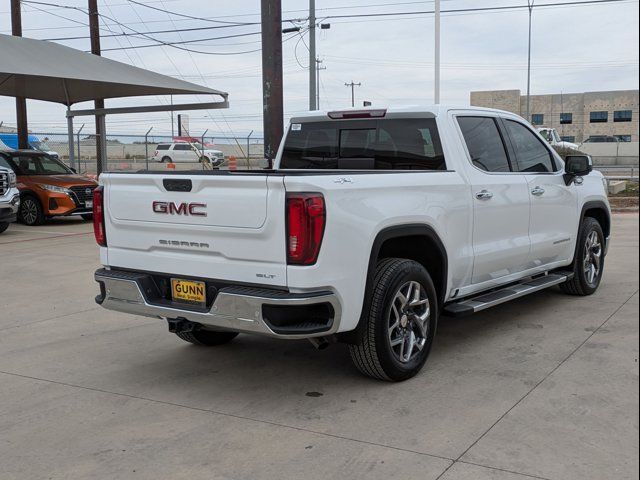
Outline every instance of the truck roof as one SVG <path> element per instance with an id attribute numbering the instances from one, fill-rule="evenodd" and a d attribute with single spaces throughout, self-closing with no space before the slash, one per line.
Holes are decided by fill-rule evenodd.
<path id="1" fill-rule="evenodd" d="M 376 118 L 375 112 L 385 111 L 384 118 L 405 118 L 419 115 L 424 118 L 434 118 L 444 114 L 451 110 L 457 110 L 483 112 L 497 113 L 510 116 L 519 117 L 515 113 L 502 110 L 489 108 L 459 105 L 438 104 L 440 105 L 414 105 L 390 107 L 352 107 L 341 109 L 310 111 L 296 115 L 291 118 L 291 123 L 302 123 L 312 121 L 327 120 L 331 118 L 329 114 L 339 112 L 349 114 L 365 113 L 369 112 L 374 113 L 371 118 Z M 377 118 L 382 118 L 382 115 L 378 115 Z"/>

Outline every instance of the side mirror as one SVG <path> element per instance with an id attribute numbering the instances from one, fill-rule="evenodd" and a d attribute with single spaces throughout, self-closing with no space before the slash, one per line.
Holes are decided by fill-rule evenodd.
<path id="1" fill-rule="evenodd" d="M 588 175 L 593 169 L 593 163 L 591 157 L 587 155 L 568 155 L 565 159 L 565 171 L 564 178 L 567 186 L 571 184 L 575 179 L 577 177 Z"/>

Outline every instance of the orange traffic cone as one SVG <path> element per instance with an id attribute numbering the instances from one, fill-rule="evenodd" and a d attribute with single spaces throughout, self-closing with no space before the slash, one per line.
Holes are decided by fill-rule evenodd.
<path id="1" fill-rule="evenodd" d="M 234 156 L 229 156 L 228 162 L 228 166 L 229 170 L 237 170 L 237 158 Z"/>
<path id="2" fill-rule="evenodd" d="M 171 169 L 175 170 L 176 167 L 174 163 L 170 162 L 168 163 L 167 164 L 167 169 Z"/>

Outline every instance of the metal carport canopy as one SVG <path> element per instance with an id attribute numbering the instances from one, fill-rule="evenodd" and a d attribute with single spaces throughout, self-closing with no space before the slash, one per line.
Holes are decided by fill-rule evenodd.
<path id="1" fill-rule="evenodd" d="M 51 42 L 0 34 L 0 95 L 62 103 L 69 108 L 67 115 L 72 134 L 72 117 L 79 115 L 96 115 L 104 121 L 104 115 L 111 114 L 162 111 L 228 108 L 228 97 L 227 93 L 84 52 Z M 156 95 L 180 95 L 199 94 L 221 96 L 223 101 L 169 105 L 123 107 L 76 111 L 70 110 L 70 106 L 79 102 L 100 99 Z M 73 162 L 73 138 L 70 134 L 70 161 Z"/>

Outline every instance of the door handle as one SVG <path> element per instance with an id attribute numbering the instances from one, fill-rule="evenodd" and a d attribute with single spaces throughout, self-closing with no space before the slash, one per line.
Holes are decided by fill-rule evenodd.
<path id="1" fill-rule="evenodd" d="M 492 198 L 494 194 L 486 189 L 476 193 L 476 198 L 480 200 L 487 200 Z"/>
<path id="2" fill-rule="evenodd" d="M 531 190 L 531 193 L 536 196 L 540 196 L 544 194 L 545 193 L 545 189 L 539 186 L 537 186 Z"/>

